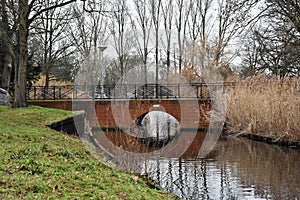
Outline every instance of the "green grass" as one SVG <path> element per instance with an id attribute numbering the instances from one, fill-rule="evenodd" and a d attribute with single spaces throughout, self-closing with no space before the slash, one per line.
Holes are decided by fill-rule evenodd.
<path id="1" fill-rule="evenodd" d="M 91 155 L 79 139 L 73 138 L 49 129 L 44 125 L 72 116 L 71 112 L 62 110 L 43 108 L 34 106 L 27 108 L 13 109 L 0 106 L 0 199 L 55 199 L 59 198 L 64 199 L 176 199 L 176 197 L 159 190 L 148 187 L 146 182 L 143 178 L 134 179 L 135 175 L 120 172 L 105 165 Z"/>

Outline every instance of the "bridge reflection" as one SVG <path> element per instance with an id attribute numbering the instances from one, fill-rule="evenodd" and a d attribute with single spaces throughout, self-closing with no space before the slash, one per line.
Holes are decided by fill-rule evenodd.
<path id="1" fill-rule="evenodd" d="M 183 131 L 179 133 L 172 139 L 168 141 L 167 140 L 161 145 L 153 145 L 152 140 L 145 140 L 141 138 L 135 137 L 123 131 L 93 131 L 92 139 L 94 144 L 101 149 L 105 149 L 107 151 L 111 153 L 111 155 L 116 157 L 122 153 L 120 152 L 145 153 L 149 153 L 153 152 L 155 155 L 155 151 L 159 151 L 159 154 L 163 157 L 175 158 L 179 157 L 187 159 L 197 159 L 203 142 L 205 138 L 206 134 L 205 132 L 197 132 Z M 211 156 L 211 154 L 208 155 Z"/>
<path id="2" fill-rule="evenodd" d="M 220 140 L 212 152 L 204 159 L 167 158 L 157 157 L 148 158 L 143 161 L 134 162 L 130 161 L 132 164 L 119 162 L 118 168 L 128 171 L 138 171 L 143 175 L 155 181 L 166 191 L 174 193 L 184 199 L 298 199 L 300 192 L 300 161 L 299 163 L 300 150 L 286 149 L 271 145 L 242 138 L 229 138 L 225 140 Z"/>

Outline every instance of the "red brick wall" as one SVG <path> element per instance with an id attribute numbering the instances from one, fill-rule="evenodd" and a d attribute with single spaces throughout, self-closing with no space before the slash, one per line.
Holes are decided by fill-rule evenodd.
<path id="1" fill-rule="evenodd" d="M 155 99 L 153 100 L 131 100 L 127 101 L 123 100 L 98 100 L 94 101 L 90 100 L 75 101 L 67 100 L 57 100 L 53 101 L 49 100 L 45 101 L 29 101 L 29 104 L 68 110 L 85 110 L 87 116 L 89 120 L 99 122 L 101 127 L 116 127 L 116 121 L 124 126 L 131 124 L 136 119 L 143 114 L 153 110 L 157 110 L 164 111 L 170 114 L 178 120 L 182 128 L 204 128 L 208 127 L 205 116 L 211 108 L 211 104 L 209 100 L 205 100 L 201 99 L 197 100 L 181 100 Z M 160 105 L 160 107 L 153 107 L 153 105 Z M 112 106 L 113 102 L 115 106 L 114 108 Z M 113 116 L 113 109 L 115 114 Z"/>

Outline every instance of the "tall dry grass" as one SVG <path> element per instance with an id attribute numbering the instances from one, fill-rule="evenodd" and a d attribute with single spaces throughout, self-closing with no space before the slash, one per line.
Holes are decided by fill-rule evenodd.
<path id="1" fill-rule="evenodd" d="M 235 87 L 229 89 L 227 93 L 227 120 L 228 130 L 232 132 L 258 135 L 278 139 L 296 141 L 300 141 L 300 78 L 294 78 L 292 79 L 288 77 L 282 78 L 278 76 L 269 77 L 265 75 L 258 75 L 258 76 L 240 80 Z"/>

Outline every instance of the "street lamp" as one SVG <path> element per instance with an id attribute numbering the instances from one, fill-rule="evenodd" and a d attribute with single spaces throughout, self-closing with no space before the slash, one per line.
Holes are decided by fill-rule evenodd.
<path id="1" fill-rule="evenodd" d="M 103 57 L 103 51 L 107 49 L 107 47 L 105 46 L 101 46 L 99 47 L 100 53 L 100 57 L 101 61 Z"/>
<path id="2" fill-rule="evenodd" d="M 103 94 L 104 96 L 104 81 L 102 75 L 102 69 L 103 53 L 105 49 L 106 51 L 107 47 L 105 46 L 101 46 L 99 47 L 100 57 L 100 80 L 101 94 L 101 98 Z"/>

